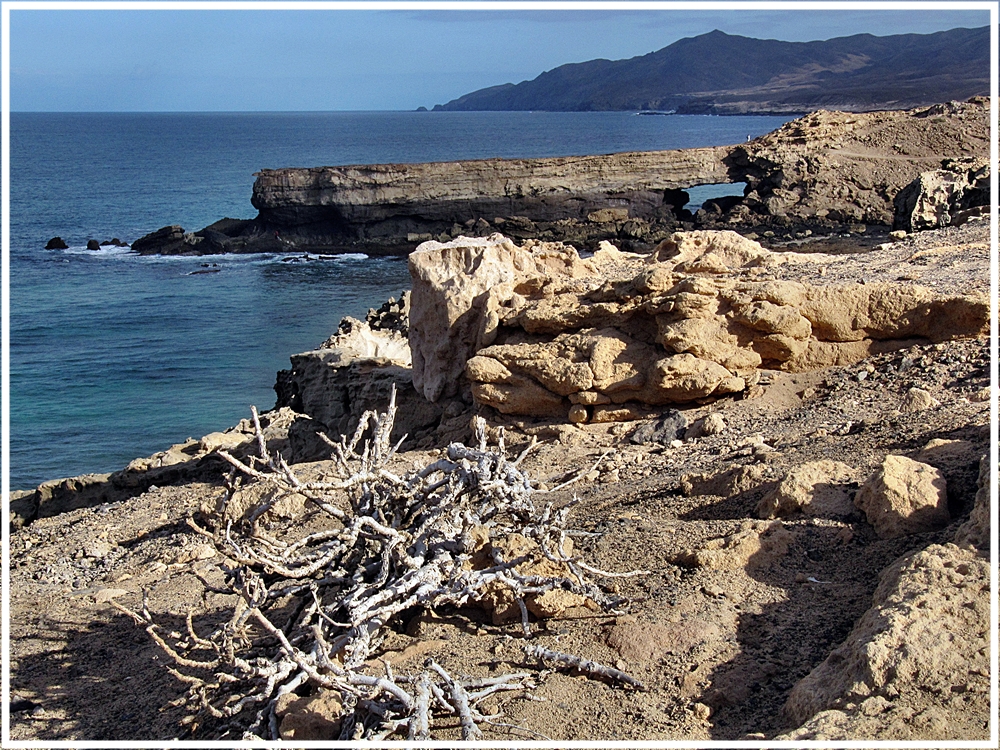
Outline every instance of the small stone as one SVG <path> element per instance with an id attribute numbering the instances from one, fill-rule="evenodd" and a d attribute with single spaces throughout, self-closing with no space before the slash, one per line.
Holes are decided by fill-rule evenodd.
<path id="1" fill-rule="evenodd" d="M 941 406 L 941 403 L 931 395 L 928 391 L 919 388 L 913 387 L 904 395 L 900 409 L 902 413 L 913 413 Z"/>
<path id="2" fill-rule="evenodd" d="M 96 541 L 87 545 L 83 550 L 86 557 L 100 559 L 102 559 L 108 555 L 112 548 L 108 543 L 100 541 Z"/>
<path id="3" fill-rule="evenodd" d="M 907 232 L 903 230 L 894 230 L 889 233 L 890 237 L 898 240 L 903 239 L 907 236 Z"/>
<path id="4" fill-rule="evenodd" d="M 587 408 L 581 404 L 575 404 L 570 407 L 568 417 L 571 423 L 579 424 L 586 423 L 589 418 L 589 414 Z"/>
<path id="5" fill-rule="evenodd" d="M 591 471 L 584 477 L 586 481 L 595 482 L 600 476 L 600 472 L 596 469 Z"/>
<path id="6" fill-rule="evenodd" d="M 721 414 L 717 412 L 713 412 L 700 419 L 695 421 L 686 431 L 684 436 L 685 440 L 715 435 L 722 433 L 726 428 L 726 424 L 724 419 Z"/>
<path id="7" fill-rule="evenodd" d="M 697 718 L 703 721 L 707 720 L 711 717 L 712 711 L 710 707 L 703 703 L 697 702 L 692 705 L 692 711 Z"/>
<path id="8" fill-rule="evenodd" d="M 985 402 L 990 400 L 991 394 L 991 389 L 987 386 L 976 391 L 968 397 L 971 402 Z"/>

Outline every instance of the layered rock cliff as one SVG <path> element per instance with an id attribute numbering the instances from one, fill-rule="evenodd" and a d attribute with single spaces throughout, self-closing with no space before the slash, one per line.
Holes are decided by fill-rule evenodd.
<path id="1" fill-rule="evenodd" d="M 981 98 L 912 110 L 862 113 L 816 111 L 752 142 L 723 147 L 576 157 L 277 169 L 258 172 L 251 201 L 260 213 L 252 221 L 223 220 L 193 234 L 170 226 L 137 241 L 132 248 L 142 253 L 286 252 L 292 250 L 318 252 L 362 251 L 371 254 L 407 254 L 423 240 L 448 241 L 460 235 L 484 237 L 498 231 L 512 238 L 567 242 L 592 250 L 604 239 L 626 250 L 648 250 L 678 229 L 733 227 L 773 232 L 776 240 L 807 228 L 822 231 L 864 231 L 860 223 L 888 226 L 893 222 L 895 196 L 924 172 L 937 169 L 957 154 L 980 160 L 989 158 L 989 100 Z M 721 183 L 744 183 L 744 197 L 710 202 L 693 216 L 686 208 L 688 187 Z M 975 198 L 988 204 L 988 195 Z"/>

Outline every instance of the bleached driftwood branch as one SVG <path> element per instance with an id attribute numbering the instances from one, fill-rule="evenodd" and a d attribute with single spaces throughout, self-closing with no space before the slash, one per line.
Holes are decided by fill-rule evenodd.
<path id="1" fill-rule="evenodd" d="M 497 691 L 531 688 L 531 675 L 520 673 L 480 681 L 456 678 L 430 658 L 416 675 L 394 675 L 387 661 L 381 675 L 372 666 L 390 622 L 414 606 L 429 609 L 478 601 L 489 587 L 507 586 L 520 607 L 525 635 L 531 632 L 524 596 L 559 588 L 579 593 L 606 607 L 611 603 L 586 574 L 608 575 L 566 553 L 568 507 L 535 509 L 529 478 L 519 466 L 527 452 L 510 461 L 505 455 L 502 434 L 498 451 L 488 449 L 484 420 L 477 420 L 474 448 L 454 442 L 437 461 L 400 475 L 388 468 L 401 443 L 389 441 L 396 411 L 394 391 L 385 413 L 366 412 L 352 438 L 331 441 L 333 472 L 321 481 L 302 481 L 280 455 L 271 455 L 253 409 L 259 456 L 244 461 L 219 451 L 234 468 L 229 490 L 217 511 L 202 524 L 189 523 L 236 565 L 227 573 L 237 602 L 228 620 L 209 634 L 199 634 L 189 613 L 186 636 L 163 636 L 144 602 L 142 614 L 123 609 L 145 627 L 174 663 L 171 672 L 189 685 L 190 725 L 216 719 L 216 732 L 279 739 L 278 698 L 289 693 L 319 689 L 337 692 L 344 707 L 339 739 L 377 739 L 400 733 L 412 740 L 429 739 L 436 714 L 459 718 L 463 740 L 482 738 L 481 724 L 502 726 L 479 710 L 480 701 Z M 474 567 L 472 557 L 482 547 L 484 529 L 491 539 L 517 532 L 538 543 L 539 554 L 564 566 L 566 576 L 527 575 L 518 570 L 525 557 L 504 561 L 494 548 L 493 565 Z M 308 533 L 301 518 L 281 520 L 268 511 L 289 496 L 301 496 L 310 507 Z M 265 490 L 257 507 L 239 512 L 233 499 L 244 481 L 260 483 Z M 639 684 L 614 670 L 589 670 L 581 659 L 572 665 L 596 676 Z M 552 652 L 540 651 L 538 657 L 566 661 Z"/>

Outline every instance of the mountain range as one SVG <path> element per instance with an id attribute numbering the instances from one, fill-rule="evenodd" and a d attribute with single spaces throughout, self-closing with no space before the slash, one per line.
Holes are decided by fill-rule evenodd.
<path id="1" fill-rule="evenodd" d="M 694 114 L 797 113 L 822 109 L 862 111 L 907 108 L 990 93 L 990 30 L 988 26 L 974 29 L 958 28 L 935 33 L 880 36 L 861 34 L 822 41 L 794 42 L 755 39 L 716 31 L 677 41 L 657 51 L 624 60 L 599 59 L 559 66 L 529 81 L 480 89 L 433 108 L 437 111 L 479 110 L 606 111 L 655 111 Z"/>

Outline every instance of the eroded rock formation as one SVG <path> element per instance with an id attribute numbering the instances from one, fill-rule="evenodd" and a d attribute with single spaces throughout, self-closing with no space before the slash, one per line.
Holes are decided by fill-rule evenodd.
<path id="1" fill-rule="evenodd" d="M 413 359 L 413 379 L 418 391 L 431 401 L 458 394 L 463 372 L 477 402 L 507 414 L 554 416 L 580 421 L 608 421 L 607 410 L 619 410 L 623 419 L 637 418 L 623 404 L 662 406 L 741 392 L 757 381 L 760 368 L 801 371 L 854 362 L 872 354 L 916 343 L 977 335 L 989 324 L 988 302 L 984 291 L 936 289 L 880 279 L 878 259 L 870 260 L 869 283 L 860 283 L 836 270 L 849 262 L 842 256 L 772 252 L 733 232 L 700 231 L 675 234 L 646 256 L 621 252 L 607 243 L 590 258 L 582 259 L 573 248 L 556 243 L 529 242 L 520 247 L 504 236 L 424 244 L 409 258 L 414 281 L 409 338 Z M 881 258 L 886 273 L 899 274 L 899 265 Z"/>

